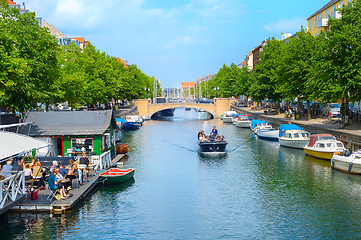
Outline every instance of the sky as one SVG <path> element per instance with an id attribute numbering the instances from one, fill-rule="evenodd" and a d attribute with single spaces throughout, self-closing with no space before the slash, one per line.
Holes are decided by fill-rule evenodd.
<path id="1" fill-rule="evenodd" d="M 128 61 L 129 64 L 134 64 L 149 76 L 154 76 L 161 81 L 162 88 L 171 87 L 180 87 L 181 82 L 195 81 L 199 78 L 209 74 L 216 74 L 223 65 L 240 64 L 251 50 L 264 40 L 272 37 L 281 38 L 281 32 L 294 33 L 300 30 L 301 26 L 307 26 L 307 18 L 327 3 L 330 0 L 255 0 L 251 1 L 239 0 L 101 0 L 25 0 L 21 1 L 14 0 L 19 4 L 25 1 L 26 8 L 54 26 L 68 37 L 83 37 L 90 42 L 99 50 L 108 54 Z"/>

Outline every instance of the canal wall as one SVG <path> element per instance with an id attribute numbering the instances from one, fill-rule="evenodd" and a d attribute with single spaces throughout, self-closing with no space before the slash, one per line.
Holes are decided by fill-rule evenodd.
<path id="1" fill-rule="evenodd" d="M 326 133 L 334 135 L 338 139 L 344 143 L 345 147 L 353 151 L 357 149 L 361 149 L 361 126 L 356 123 L 352 123 L 344 129 L 340 129 L 337 120 L 321 119 L 301 120 L 297 120 L 284 117 L 284 114 L 270 115 L 265 115 L 263 110 L 252 110 L 248 108 L 232 105 L 230 109 L 237 112 L 251 115 L 255 118 L 268 121 L 275 127 L 277 127 L 283 124 L 294 124 L 299 126 L 313 134 L 318 133 Z"/>

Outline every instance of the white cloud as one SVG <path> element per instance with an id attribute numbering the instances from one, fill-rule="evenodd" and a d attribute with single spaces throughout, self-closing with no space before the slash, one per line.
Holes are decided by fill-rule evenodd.
<path id="1" fill-rule="evenodd" d="M 269 22 L 267 25 L 263 26 L 263 29 L 270 32 L 278 32 L 276 33 L 285 32 L 295 32 L 300 30 L 302 25 L 305 26 L 306 21 L 305 19 L 307 18 L 303 17 L 295 17 L 291 19 L 281 19 L 276 22 Z"/>

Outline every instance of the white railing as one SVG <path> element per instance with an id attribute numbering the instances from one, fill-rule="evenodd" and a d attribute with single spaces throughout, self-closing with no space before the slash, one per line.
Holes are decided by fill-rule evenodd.
<path id="1" fill-rule="evenodd" d="M 2 209 L 3 208 L 6 201 L 9 200 L 15 202 L 18 196 L 18 195 L 22 195 L 26 194 L 25 187 L 25 178 L 24 171 L 18 171 L 20 172 L 14 171 L 2 171 L 5 172 L 9 172 L 13 174 L 5 178 L 4 180 L 0 181 L 0 209 Z"/>
<path id="2" fill-rule="evenodd" d="M 96 171 L 107 169 L 109 166 L 110 168 L 111 160 L 111 151 L 108 151 L 103 153 L 99 156 L 93 156 L 91 162 L 93 165 L 93 169 Z"/>

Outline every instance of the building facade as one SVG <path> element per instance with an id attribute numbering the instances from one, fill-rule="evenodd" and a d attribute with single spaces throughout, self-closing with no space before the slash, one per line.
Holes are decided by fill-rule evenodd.
<path id="1" fill-rule="evenodd" d="M 329 28 L 328 23 L 328 19 L 331 17 L 339 19 L 342 15 L 336 10 L 342 8 L 342 6 L 347 4 L 352 1 L 350 0 L 332 0 L 329 2 L 309 17 L 307 18 L 308 26 L 308 31 L 314 36 L 316 36 L 322 32 L 320 31 L 327 32 L 328 28 Z"/>

